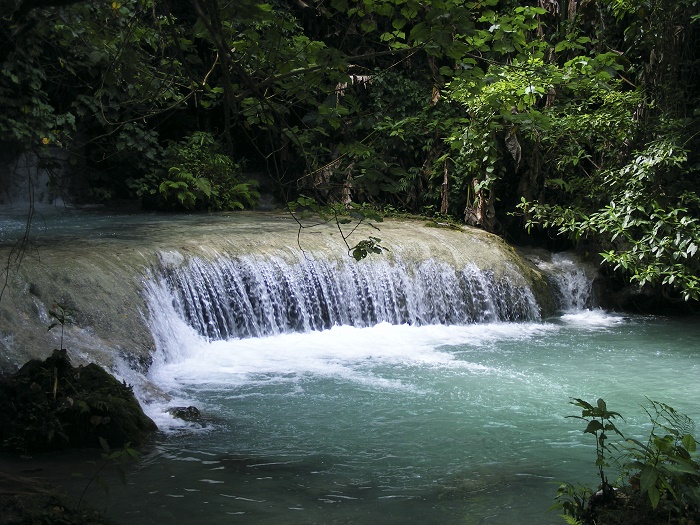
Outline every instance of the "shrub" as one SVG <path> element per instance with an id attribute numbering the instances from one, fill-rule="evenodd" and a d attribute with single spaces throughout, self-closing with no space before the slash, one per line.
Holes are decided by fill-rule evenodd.
<path id="1" fill-rule="evenodd" d="M 170 144 L 165 152 L 165 164 L 163 168 L 132 183 L 132 188 L 138 196 L 144 199 L 144 204 L 164 209 L 209 210 L 233 210 L 255 205 L 260 197 L 253 181 L 240 182 L 241 166 L 225 154 L 220 152 L 220 145 L 209 132 L 194 132 L 178 142 Z"/>
<path id="2" fill-rule="evenodd" d="M 651 408 L 645 408 L 652 425 L 647 442 L 625 437 L 612 420 L 621 418 L 620 413 L 608 411 L 605 402 L 600 398 L 595 406 L 581 399 L 575 399 L 570 403 L 582 409 L 581 416 L 570 416 L 587 422 L 584 432 L 593 434 L 596 438 L 596 463 L 601 480 L 600 490 L 594 491 L 587 486 L 564 483 L 559 487 L 553 508 L 563 510 L 565 522 L 586 525 L 633 525 L 671 524 L 686 525 L 700 523 L 700 464 L 695 458 L 696 442 L 691 433 L 694 427 L 692 420 L 664 403 L 648 400 Z M 604 470 L 612 465 L 617 465 L 619 475 L 616 482 L 610 484 Z M 612 444 L 608 443 L 608 434 L 616 434 L 622 441 Z"/>

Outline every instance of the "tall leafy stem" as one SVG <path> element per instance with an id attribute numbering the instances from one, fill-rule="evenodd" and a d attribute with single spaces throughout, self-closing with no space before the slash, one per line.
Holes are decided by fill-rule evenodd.
<path id="1" fill-rule="evenodd" d="M 49 316 L 52 320 L 47 330 L 50 331 L 57 327 L 60 327 L 60 350 L 63 350 L 63 344 L 65 325 L 74 324 L 75 322 L 73 311 L 63 305 L 58 303 L 54 303 L 52 309 L 49 310 Z"/>
<path id="2" fill-rule="evenodd" d="M 597 401 L 595 406 L 579 398 L 576 398 L 569 403 L 582 409 L 580 416 L 566 416 L 573 418 L 584 420 L 588 423 L 583 433 L 589 433 L 595 436 L 596 442 L 596 460 L 595 464 L 598 469 L 604 499 L 610 495 L 612 487 L 609 483 L 604 469 L 610 466 L 609 461 L 610 453 L 615 450 L 614 446 L 608 443 L 610 433 L 616 434 L 623 438 L 625 438 L 613 422 L 614 419 L 623 417 L 617 412 L 608 410 L 605 402 L 601 397 Z"/>

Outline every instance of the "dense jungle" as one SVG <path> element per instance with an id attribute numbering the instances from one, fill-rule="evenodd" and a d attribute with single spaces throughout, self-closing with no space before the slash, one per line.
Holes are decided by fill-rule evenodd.
<path id="1" fill-rule="evenodd" d="M 392 215 L 415 214 L 477 226 L 513 242 L 557 249 L 575 246 L 601 263 L 616 289 L 641 290 L 634 301 L 619 297 L 620 306 L 643 309 L 696 304 L 700 296 L 699 162 L 698 7 L 696 0 L 541 0 L 533 1 L 301 0 L 276 2 L 199 0 L 86 2 L 78 0 L 3 0 L 0 54 L 0 141 L 6 193 L 12 185 L 26 186 L 34 166 L 49 173 L 51 191 L 74 204 L 100 203 L 163 210 L 229 210 L 258 206 L 296 202 L 337 214 L 338 210 Z"/>

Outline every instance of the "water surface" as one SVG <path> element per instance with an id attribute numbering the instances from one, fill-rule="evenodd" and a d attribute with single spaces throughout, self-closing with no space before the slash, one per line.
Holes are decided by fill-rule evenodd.
<path id="1" fill-rule="evenodd" d="M 148 412 L 162 430 L 128 474 L 126 487 L 111 477 L 109 498 L 92 482 L 86 496 L 121 524 L 404 524 L 504 524 L 539 525 L 563 522 L 549 510 L 559 481 L 596 483 L 595 446 L 592 436 L 583 434 L 569 398 L 606 399 L 609 408 L 625 414 L 624 431 L 641 438 L 650 427 L 642 407 L 646 397 L 667 403 L 694 418 L 700 418 L 700 324 L 697 319 L 682 320 L 618 315 L 591 308 L 589 277 L 566 259 L 552 258 L 550 272 L 558 274 L 562 314 L 542 320 L 521 271 L 532 271 L 515 259 L 501 241 L 481 232 L 447 232 L 411 223 L 385 224 L 381 235 L 393 249 L 381 263 L 363 261 L 361 274 L 339 262 L 310 268 L 308 260 L 337 261 L 344 253 L 336 232 L 324 229 L 301 240 L 308 253 L 299 254 L 296 223 L 288 217 L 248 215 L 171 217 L 158 215 L 120 216 L 98 213 L 47 215 L 34 223 L 37 260 L 28 258 L 24 267 L 29 275 L 5 311 L 7 332 L 0 333 L 0 343 L 20 353 L 31 343 L 43 349 L 50 343 L 19 340 L 20 331 L 47 338 L 46 319 L 36 314 L 65 295 L 82 311 L 81 324 L 67 330 L 67 345 L 97 358 L 94 331 L 104 343 L 104 354 L 113 358 L 120 343 L 127 352 L 151 335 L 157 349 L 145 378 L 124 364 L 116 372 L 134 385 Z M 204 413 L 203 426 L 171 419 L 167 407 L 194 404 Z M 0 245 L 11 246 L 24 229 L 21 218 L 0 220 Z M 243 334 L 236 322 L 213 323 L 211 312 L 241 313 L 241 304 L 253 305 L 242 326 L 256 326 Z M 252 277 L 241 280 L 242 296 L 222 292 L 244 268 Z M 64 485 L 79 496 L 86 485 L 85 477 Z M 292 276 L 331 267 L 307 282 Z M 341 314 L 349 304 L 360 313 L 347 322 Z M 370 299 L 379 315 L 363 315 Z M 164 286 L 160 270 L 169 272 L 171 288 Z M 98 467 L 85 465 L 87 479 Z M 191 268 L 204 267 L 197 278 Z"/>
<path id="2" fill-rule="evenodd" d="M 620 428 L 640 438 L 649 428 L 643 411 L 646 396 L 669 404 L 695 418 L 699 417 L 700 328 L 697 322 L 613 315 L 595 309 L 570 313 L 538 323 L 496 323 L 459 326 L 393 326 L 385 324 L 367 328 L 337 327 L 327 331 L 209 342 L 192 334 L 187 349 L 169 362 L 156 362 L 150 378 L 177 398 L 168 404 L 195 404 L 208 420 L 203 428 L 174 421 L 155 403 L 148 408 L 165 431 L 129 478 L 129 487 L 112 490 L 111 513 L 123 523 L 364 523 L 480 523 L 538 525 L 563 522 L 549 510 L 559 481 L 596 482 L 594 438 L 583 434 L 581 422 L 564 417 L 578 412 L 569 402 L 571 397 L 602 398 L 627 418 Z"/>

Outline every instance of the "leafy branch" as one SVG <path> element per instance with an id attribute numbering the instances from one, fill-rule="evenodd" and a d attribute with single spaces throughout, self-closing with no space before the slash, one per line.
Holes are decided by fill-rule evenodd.
<path id="1" fill-rule="evenodd" d="M 366 224 L 379 232 L 379 228 L 369 221 L 382 222 L 383 218 L 376 210 L 353 203 L 348 204 L 347 207 L 340 205 L 321 205 L 313 198 L 302 196 L 295 201 L 289 202 L 287 206 L 290 213 L 298 225 L 297 242 L 300 249 L 304 252 L 301 242 L 301 234 L 303 230 L 324 224 L 333 223 L 338 230 L 350 256 L 359 261 L 365 258 L 370 254 L 380 254 L 388 249 L 381 245 L 381 238 L 371 236 L 351 246 L 348 240 L 362 224 Z M 318 217 L 319 221 L 312 224 L 303 224 L 301 219 L 311 216 Z M 349 231 L 343 229 L 344 226 L 349 226 Z"/>

